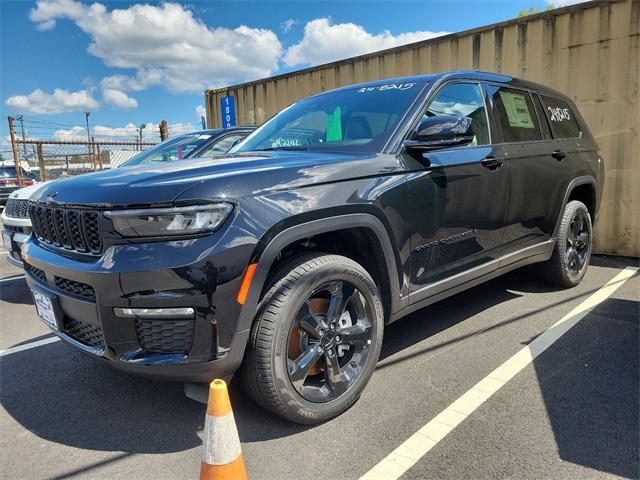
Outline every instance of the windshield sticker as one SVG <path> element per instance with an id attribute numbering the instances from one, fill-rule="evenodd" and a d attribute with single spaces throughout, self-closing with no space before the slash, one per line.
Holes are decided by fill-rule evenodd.
<path id="1" fill-rule="evenodd" d="M 528 108 L 525 96 L 520 94 L 504 91 L 500 91 L 500 96 L 506 111 L 509 123 L 511 127 L 532 129 L 535 127 Z"/>
<path id="2" fill-rule="evenodd" d="M 275 138 L 271 139 L 271 146 L 272 148 L 283 147 L 291 147 L 302 146 L 301 140 L 299 139 L 278 138 Z"/>
<path id="3" fill-rule="evenodd" d="M 550 107 L 546 107 L 549 111 L 551 117 L 551 121 L 556 122 L 561 122 L 565 120 L 571 120 L 570 112 L 568 108 Z"/>
<path id="4" fill-rule="evenodd" d="M 357 90 L 358 93 L 366 93 L 376 91 L 407 90 L 413 88 L 417 83 L 400 83 L 398 84 L 386 84 L 377 86 L 367 87 L 363 87 Z"/>

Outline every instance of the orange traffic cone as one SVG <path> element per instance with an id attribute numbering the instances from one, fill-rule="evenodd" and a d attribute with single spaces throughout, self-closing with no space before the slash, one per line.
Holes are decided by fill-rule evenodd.
<path id="1" fill-rule="evenodd" d="M 247 480 L 247 475 L 245 467 L 238 434 L 230 402 L 226 383 L 222 380 L 216 379 L 210 383 L 205 425 L 204 430 L 204 449 L 201 463 L 200 480 Z"/>

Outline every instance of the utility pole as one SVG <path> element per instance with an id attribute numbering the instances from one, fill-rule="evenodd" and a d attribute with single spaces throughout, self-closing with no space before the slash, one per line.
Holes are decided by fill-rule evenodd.
<path id="1" fill-rule="evenodd" d="M 23 119 L 23 115 L 21 114 L 16 118 L 19 120 L 21 127 L 21 132 L 23 143 L 23 150 L 25 158 L 26 160 L 27 153 L 27 149 L 25 141 L 26 141 L 25 134 L 24 124 Z"/>
<path id="2" fill-rule="evenodd" d="M 83 113 L 85 114 L 86 122 L 87 137 L 88 143 L 88 153 L 91 157 L 92 152 L 91 141 L 89 125 L 89 120 L 90 112 L 86 111 Z"/>
<path id="3" fill-rule="evenodd" d="M 140 151 L 142 150 L 143 132 L 143 131 L 146 126 L 145 122 L 140 125 L 139 132 L 139 143 L 140 143 L 139 147 Z"/>
<path id="4" fill-rule="evenodd" d="M 19 151 L 17 147 L 14 128 L 14 118 L 8 115 L 8 120 L 10 137 L 12 146 L 12 151 L 14 162 L 16 169 L 16 177 L 18 181 L 18 185 L 22 188 L 23 183 Z"/>
<path id="5" fill-rule="evenodd" d="M 168 138 L 168 124 L 166 120 L 162 120 L 160 123 L 160 133 L 161 141 L 166 141 Z"/>
<path id="6" fill-rule="evenodd" d="M 40 174 L 40 178 L 42 182 L 46 181 L 46 172 L 43 147 L 42 141 L 37 144 L 37 151 L 38 163 Z"/>

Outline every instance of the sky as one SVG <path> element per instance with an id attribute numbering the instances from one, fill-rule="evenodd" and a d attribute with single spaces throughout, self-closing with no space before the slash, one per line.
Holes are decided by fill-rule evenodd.
<path id="1" fill-rule="evenodd" d="M 119 136 L 132 140 L 138 124 L 147 124 L 145 131 L 150 137 L 157 136 L 157 124 L 163 119 L 168 120 L 172 134 L 198 129 L 204 110 L 204 90 L 248 81 L 514 18 L 520 10 L 564 6 L 580 0 L 511 0 L 489 1 L 470 0 L 358 1 L 265 1 L 113 2 L 83 2 L 75 0 L 0 1 L 0 96 L 2 113 L 0 136 L 5 147 L 8 130 L 6 116 L 23 114 L 28 136 L 32 138 L 86 138 L 85 111 L 90 112 L 90 132 L 97 137 Z"/>

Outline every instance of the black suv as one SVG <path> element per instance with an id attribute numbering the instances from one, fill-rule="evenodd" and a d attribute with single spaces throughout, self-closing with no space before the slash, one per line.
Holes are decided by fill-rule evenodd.
<path id="1" fill-rule="evenodd" d="M 40 317 L 66 342 L 126 371 L 172 380 L 199 381 L 232 376 L 238 368 L 247 391 L 257 402 L 281 416 L 300 423 L 320 422 L 339 414 L 356 401 L 374 371 L 382 343 L 384 325 L 429 304 L 521 266 L 536 263 L 546 279 L 567 288 L 581 282 L 590 259 L 593 223 L 598 215 L 604 160 L 572 100 L 543 86 L 497 74 L 459 71 L 450 73 L 383 80 L 320 93 L 284 109 L 220 159 L 193 159 L 159 165 L 123 167 L 57 182 L 39 191 L 29 210 L 35 232 L 23 248 L 27 278 Z"/>

